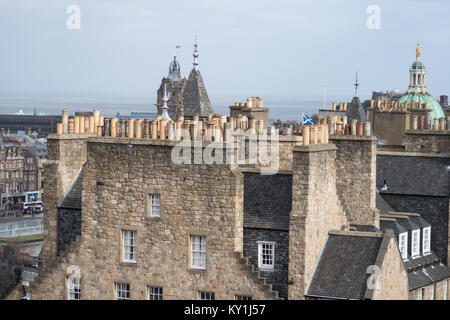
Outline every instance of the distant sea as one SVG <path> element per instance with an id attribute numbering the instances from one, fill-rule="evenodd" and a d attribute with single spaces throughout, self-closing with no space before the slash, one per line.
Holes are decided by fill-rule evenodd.
<path id="1" fill-rule="evenodd" d="M 97 98 L 93 99 L 77 99 L 55 98 L 0 98 L 0 114 L 12 114 L 16 113 L 33 114 L 35 109 L 37 114 L 48 115 L 60 114 L 62 109 L 68 109 L 71 116 L 76 111 L 91 111 L 98 108 L 104 116 L 114 116 L 119 112 L 123 115 L 127 115 L 131 112 L 156 112 L 155 98 L 141 99 L 101 99 Z M 268 99 L 264 101 L 264 107 L 270 108 L 269 117 L 272 120 L 293 120 L 300 121 L 302 114 L 311 116 L 318 113 L 318 109 L 322 107 L 323 101 L 301 100 L 272 100 Z M 225 114 L 229 115 L 229 106 L 234 102 L 215 101 L 211 98 L 211 103 L 215 113 Z M 329 103 L 327 101 L 327 108 Z"/>

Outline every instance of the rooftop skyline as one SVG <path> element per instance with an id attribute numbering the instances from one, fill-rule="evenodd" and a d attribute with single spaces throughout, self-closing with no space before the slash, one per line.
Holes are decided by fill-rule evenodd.
<path id="1" fill-rule="evenodd" d="M 427 68 L 427 87 L 435 98 L 448 93 L 446 78 L 450 63 L 446 55 L 450 34 L 442 32 L 450 27 L 448 19 L 439 19 L 439 13 L 450 10 L 450 3 L 442 0 L 422 1 L 377 1 L 380 12 L 380 29 L 369 29 L 366 22 L 373 15 L 367 11 L 373 1 L 349 0 L 312 2 L 308 1 L 218 1 L 210 2 L 201 0 L 152 2 L 140 0 L 121 2 L 80 0 L 76 1 L 24 0 L 0 0 L 0 36 L 5 44 L 0 56 L 0 97 L 125 98 L 156 99 L 156 91 L 163 76 L 167 76 L 169 65 L 175 54 L 181 66 L 181 75 L 187 78 L 192 67 L 195 34 L 198 40 L 199 67 L 212 100 L 239 101 L 248 96 L 261 96 L 267 99 L 321 99 L 324 85 L 329 99 L 350 98 L 354 93 L 355 71 L 359 74 L 359 97 L 369 99 L 372 91 L 397 89 L 403 92 L 407 90 L 409 79 L 408 69 L 415 58 L 416 43 L 421 43 L 422 60 Z M 80 30 L 68 30 L 67 21 L 71 14 L 65 13 L 71 4 L 80 7 Z"/>

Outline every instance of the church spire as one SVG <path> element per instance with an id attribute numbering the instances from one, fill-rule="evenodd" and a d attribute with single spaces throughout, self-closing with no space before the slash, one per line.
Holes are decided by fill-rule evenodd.
<path id="1" fill-rule="evenodd" d="M 198 55 L 199 57 L 197 46 L 198 48 L 197 41 L 197 35 L 195 38 L 194 51 L 193 55 L 194 59 L 193 65 L 195 70 L 198 71 Z"/>
<path id="2" fill-rule="evenodd" d="M 358 80 L 358 71 L 356 71 L 356 80 L 354 84 L 355 88 L 355 97 L 358 97 L 358 88 L 360 84 Z"/>

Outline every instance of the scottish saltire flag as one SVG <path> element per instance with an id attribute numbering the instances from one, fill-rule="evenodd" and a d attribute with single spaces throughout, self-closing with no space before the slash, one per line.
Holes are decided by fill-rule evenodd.
<path id="1" fill-rule="evenodd" d="M 303 114 L 302 117 L 302 125 L 313 125 L 314 123 L 315 122 L 311 119 L 307 117 Z"/>
<path id="2" fill-rule="evenodd" d="M 180 45 L 176 45 L 176 49 L 181 48 L 181 46 Z"/>

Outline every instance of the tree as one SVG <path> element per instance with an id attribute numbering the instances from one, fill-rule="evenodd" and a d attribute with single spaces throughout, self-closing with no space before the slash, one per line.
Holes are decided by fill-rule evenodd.
<path id="1" fill-rule="evenodd" d="M 24 264 L 28 262 L 28 259 L 20 253 L 20 242 L 14 240 L 0 248 L 0 261 L 7 266 L 3 267 L 0 266 L 0 299 L 5 299 L 8 295 L 20 281 L 21 277 L 21 271 Z"/>

